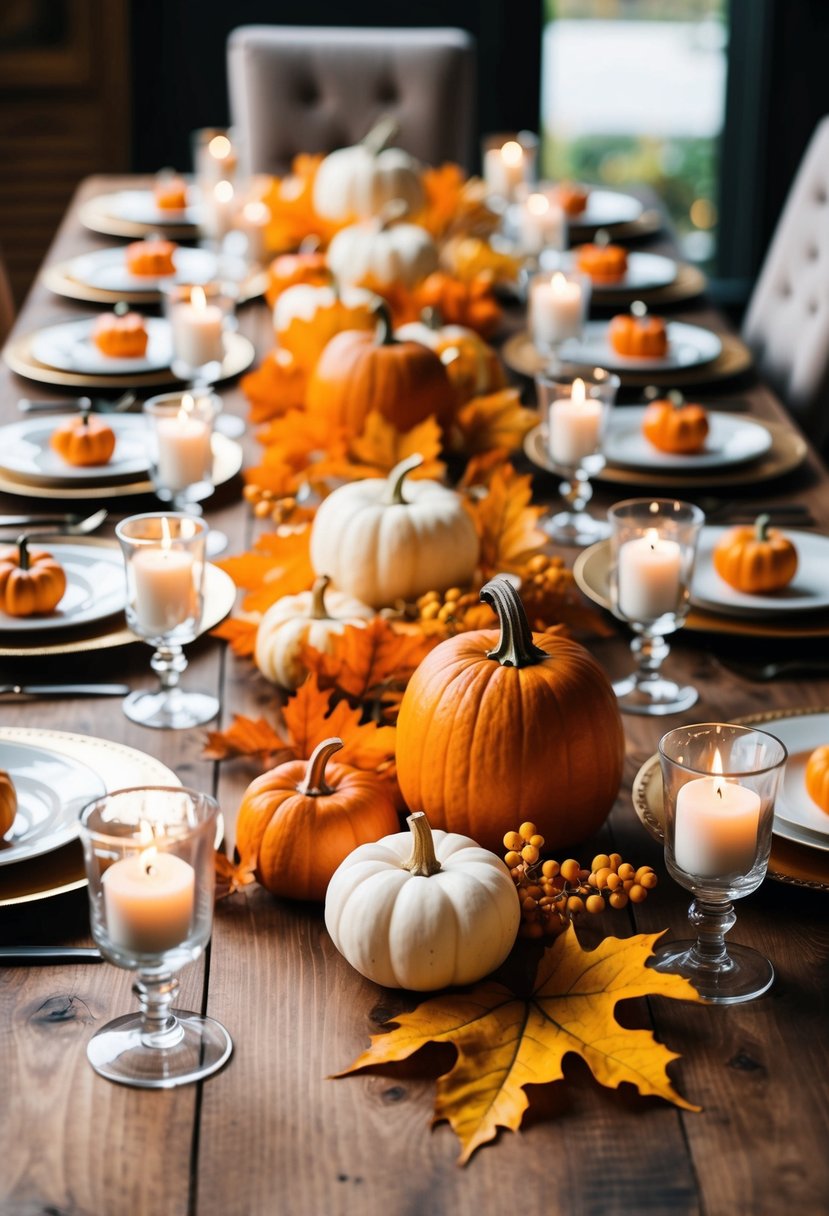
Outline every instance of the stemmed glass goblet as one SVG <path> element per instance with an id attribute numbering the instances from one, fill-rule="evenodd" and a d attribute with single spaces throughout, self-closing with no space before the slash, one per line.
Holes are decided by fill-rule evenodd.
<path id="1" fill-rule="evenodd" d="M 202 284 L 186 284 L 174 282 L 162 284 L 165 315 L 169 321 L 173 356 L 171 367 L 176 377 L 201 389 L 206 389 L 220 378 L 226 351 L 226 336 L 235 323 L 236 286 L 229 282 L 210 282 Z"/>

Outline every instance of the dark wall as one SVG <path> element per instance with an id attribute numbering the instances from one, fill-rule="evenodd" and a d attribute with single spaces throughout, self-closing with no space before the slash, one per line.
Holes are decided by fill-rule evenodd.
<path id="1" fill-rule="evenodd" d="M 184 169 L 190 166 L 189 132 L 199 127 L 227 125 L 228 115 L 225 58 L 226 36 L 237 26 L 252 23 L 369 26 L 457 26 L 471 32 L 478 41 L 479 121 L 480 131 L 538 128 L 541 26 L 541 0 L 414 0 L 405 6 L 390 5 L 387 0 L 353 0 L 349 5 L 328 0 L 306 0 L 300 5 L 279 0 L 137 0 L 132 0 L 133 116 L 133 164 L 136 171 L 149 172 L 168 164 Z"/>

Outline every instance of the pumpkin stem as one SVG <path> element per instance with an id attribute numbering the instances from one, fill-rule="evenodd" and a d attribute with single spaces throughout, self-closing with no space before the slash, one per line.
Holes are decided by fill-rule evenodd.
<path id="1" fill-rule="evenodd" d="M 392 345 L 396 343 L 393 332 L 391 313 L 385 301 L 379 301 L 373 310 L 376 320 L 376 328 L 375 335 L 378 346 Z"/>
<path id="2" fill-rule="evenodd" d="M 17 542 L 19 557 L 19 566 L 20 570 L 25 571 L 29 569 L 30 563 L 30 555 L 28 545 L 30 538 L 27 534 L 23 534 L 18 537 Z"/>
<path id="3" fill-rule="evenodd" d="M 344 746 L 342 739 L 338 737 L 332 737 L 319 743 L 313 751 L 308 761 L 304 780 L 297 787 L 297 792 L 305 796 L 314 797 L 333 794 L 334 790 L 327 783 L 325 779 L 325 770 L 328 761 L 333 754 Z"/>
<path id="4" fill-rule="evenodd" d="M 372 155 L 376 156 L 386 147 L 391 139 L 396 136 L 399 130 L 399 124 L 393 117 L 387 115 L 380 118 L 363 138 L 361 143 Z"/>
<path id="5" fill-rule="evenodd" d="M 427 306 L 421 310 L 421 320 L 424 325 L 433 332 L 439 330 L 443 325 L 443 318 L 440 309 L 435 306 Z"/>
<path id="6" fill-rule="evenodd" d="M 480 599 L 494 608 L 499 618 L 500 636 L 497 647 L 487 653 L 487 657 L 496 660 L 503 666 L 523 667 L 533 665 L 550 657 L 547 652 L 533 644 L 531 631 L 522 602 L 515 588 L 507 578 L 499 575 L 485 584 L 480 593 Z"/>
<path id="7" fill-rule="evenodd" d="M 417 876 L 429 877 L 440 871 L 442 867 L 435 854 L 432 831 L 425 813 L 421 812 L 416 812 L 406 818 L 413 838 L 412 845 L 412 853 L 408 861 L 404 863 L 402 868 Z"/>
<path id="8" fill-rule="evenodd" d="M 393 198 L 384 204 L 377 218 L 377 225 L 378 231 L 382 232 L 392 225 L 405 217 L 409 210 L 409 206 L 405 200 L 398 198 Z"/>
<path id="9" fill-rule="evenodd" d="M 635 300 L 630 307 L 630 311 L 633 316 L 638 319 L 642 319 L 646 317 L 648 313 L 647 305 L 641 300 Z"/>
<path id="10" fill-rule="evenodd" d="M 684 395 L 678 390 L 672 390 L 668 393 L 667 398 L 675 409 L 678 409 L 684 405 L 685 401 Z"/>
<path id="11" fill-rule="evenodd" d="M 755 520 L 755 535 L 758 542 L 766 542 L 768 539 L 768 531 L 770 523 L 770 516 L 767 514 L 762 514 Z"/>
<path id="12" fill-rule="evenodd" d="M 386 484 L 387 486 L 386 505 L 406 505 L 406 500 L 403 496 L 403 483 L 407 475 L 424 463 L 422 454 L 416 453 L 397 463 L 388 475 Z"/>
<path id="13" fill-rule="evenodd" d="M 326 575 L 322 575 L 314 581 L 311 592 L 311 609 L 309 615 L 309 619 L 314 620 L 327 620 L 332 619 L 327 611 L 324 598 L 325 592 L 330 583 L 330 577 Z"/>

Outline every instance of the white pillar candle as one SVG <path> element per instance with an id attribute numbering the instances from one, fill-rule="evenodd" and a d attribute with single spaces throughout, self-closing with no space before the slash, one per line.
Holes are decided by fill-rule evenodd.
<path id="1" fill-rule="evenodd" d="M 722 876 L 733 873 L 747 874 L 755 860 L 761 803 L 758 793 L 733 780 L 727 780 L 719 775 L 690 780 L 679 789 L 677 796 L 674 853 L 677 866 L 687 874 L 699 876 Z"/>
<path id="2" fill-rule="evenodd" d="M 139 550 L 132 556 L 131 563 L 134 585 L 134 611 L 139 628 L 150 637 L 162 637 L 190 618 L 197 616 L 197 597 L 194 579 L 194 556 L 185 550 L 173 548 L 169 541 Z"/>
<path id="3" fill-rule="evenodd" d="M 531 193 L 520 206 L 518 217 L 519 241 L 522 251 L 528 254 L 538 254 L 548 247 L 561 251 L 566 247 L 566 222 L 564 213 L 561 207 L 546 195 L 541 193 Z"/>
<path id="4" fill-rule="evenodd" d="M 595 398 L 587 397 L 583 380 L 576 378 L 572 388 L 572 397 L 557 399 L 549 406 L 548 421 L 548 445 L 551 457 L 556 463 L 568 467 L 577 468 L 586 456 L 593 454 L 599 446 L 602 417 L 602 402 Z"/>
<path id="5" fill-rule="evenodd" d="M 518 186 L 523 182 L 525 173 L 525 151 L 521 144 L 514 140 L 508 140 L 499 148 L 492 148 L 485 151 L 483 167 L 485 182 L 489 193 L 508 199 L 512 199 Z"/>
<path id="6" fill-rule="evenodd" d="M 176 415 L 156 418 L 157 476 L 158 485 L 177 493 L 210 477 L 212 463 L 211 436 L 211 422 L 193 412 L 197 409 L 196 401 L 186 393 L 182 399 L 182 407 Z"/>
<path id="7" fill-rule="evenodd" d="M 170 313 L 174 358 L 194 369 L 213 362 L 221 362 L 224 356 L 223 327 L 223 312 L 217 305 L 208 303 L 203 287 L 197 286 L 192 288 L 190 300 L 173 304 Z"/>
<path id="8" fill-rule="evenodd" d="M 563 273 L 556 271 L 549 281 L 544 278 L 537 278 L 531 283 L 529 314 L 530 331 L 533 344 L 540 349 L 555 347 L 567 339 L 580 336 L 583 322 L 583 288 L 579 282 L 567 279 Z"/>
<path id="9" fill-rule="evenodd" d="M 208 141 L 199 145 L 196 155 L 196 174 L 204 186 L 211 186 L 221 180 L 232 180 L 235 174 L 238 158 L 229 138 L 223 134 L 216 134 Z"/>
<path id="10" fill-rule="evenodd" d="M 202 228 L 205 236 L 214 241 L 221 241 L 233 226 L 237 208 L 237 203 L 234 196 L 234 188 L 231 182 L 222 180 L 206 190 L 203 197 Z"/>
<path id="11" fill-rule="evenodd" d="M 108 936 L 115 946 L 136 953 L 157 954 L 180 945 L 188 936 L 191 929 L 195 897 L 195 870 L 189 863 L 173 854 L 150 848 L 141 853 L 115 862 L 103 873 L 102 882 Z"/>
<path id="12" fill-rule="evenodd" d="M 236 220 L 236 227 L 247 239 L 247 258 L 250 263 L 259 264 L 264 262 L 267 250 L 267 229 L 271 216 L 270 210 L 263 201 L 249 201 L 241 209 Z"/>
<path id="13" fill-rule="evenodd" d="M 628 620 L 641 621 L 654 620 L 666 613 L 675 611 L 679 604 L 681 581 L 681 551 L 678 543 L 660 537 L 656 528 L 647 530 L 645 536 L 623 543 L 619 549 L 617 577 L 619 610 Z"/>

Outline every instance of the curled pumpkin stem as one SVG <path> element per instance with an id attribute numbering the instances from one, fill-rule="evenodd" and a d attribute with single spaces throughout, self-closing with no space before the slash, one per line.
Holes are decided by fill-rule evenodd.
<path id="1" fill-rule="evenodd" d="M 756 539 L 760 542 L 766 542 L 768 539 L 768 531 L 770 523 L 770 516 L 765 513 L 757 517 L 755 524 L 755 531 Z"/>
<path id="2" fill-rule="evenodd" d="M 497 576 L 482 587 L 479 598 L 494 608 L 498 616 L 500 627 L 500 637 L 497 647 L 487 653 L 487 657 L 495 660 L 505 666 L 523 667 L 533 665 L 550 657 L 545 651 L 535 645 L 523 605 L 516 589 L 508 579 L 502 576 Z"/>
<path id="3" fill-rule="evenodd" d="M 416 452 L 397 464 L 387 476 L 387 490 L 386 503 L 390 505 L 406 505 L 406 500 L 403 496 L 403 483 L 407 475 L 423 464 L 423 456 Z"/>
<path id="4" fill-rule="evenodd" d="M 426 816 L 423 812 L 416 812 L 407 817 L 407 822 L 413 837 L 413 847 L 411 857 L 402 867 L 417 876 L 429 877 L 440 871 L 442 867 L 435 854 L 432 832 Z"/>
<path id="5" fill-rule="evenodd" d="M 311 594 L 311 609 L 308 617 L 313 620 L 331 620 L 325 604 L 325 592 L 331 581 L 328 575 L 322 575 L 313 582 Z"/>
<path id="6" fill-rule="evenodd" d="M 308 761 L 304 780 L 297 787 L 297 792 L 305 796 L 314 797 L 329 795 L 335 791 L 328 785 L 325 779 L 325 772 L 328 761 L 333 754 L 344 746 L 342 738 L 332 737 L 319 743 L 313 751 Z"/>

